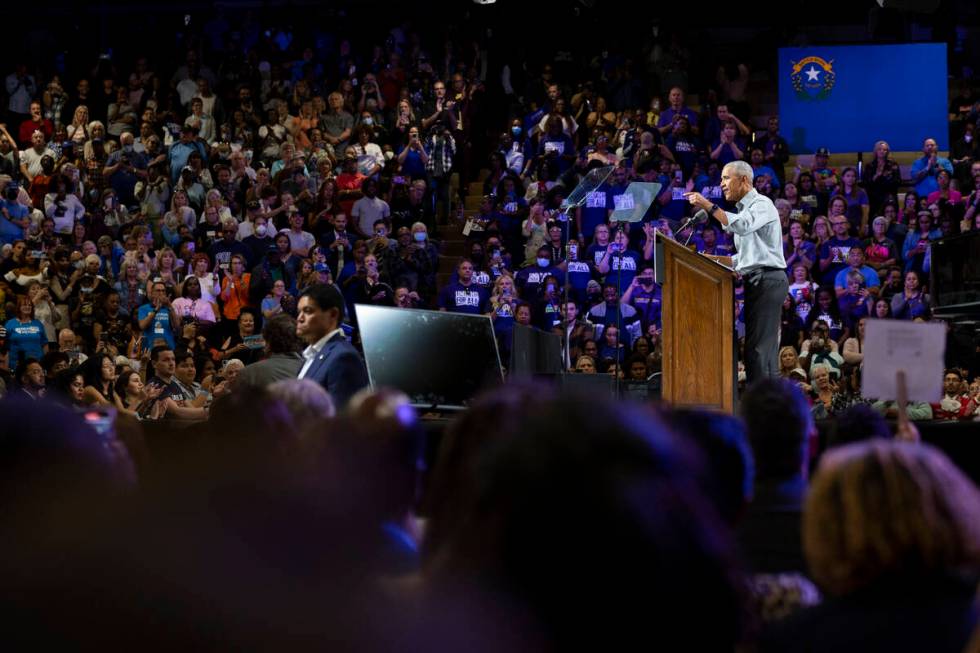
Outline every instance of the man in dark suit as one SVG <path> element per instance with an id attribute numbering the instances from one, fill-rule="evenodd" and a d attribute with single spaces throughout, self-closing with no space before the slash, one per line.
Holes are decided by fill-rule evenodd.
<path id="1" fill-rule="evenodd" d="M 302 345 L 296 334 L 296 322 L 290 315 L 278 315 L 266 321 L 262 331 L 267 358 L 247 366 L 241 371 L 236 380 L 237 385 L 251 385 L 265 387 L 277 381 L 296 378 L 304 362 L 299 353 Z"/>
<path id="2" fill-rule="evenodd" d="M 365 365 L 359 354 L 347 341 L 340 326 L 345 310 L 345 301 L 341 293 L 334 285 L 314 284 L 304 291 L 299 300 L 296 334 L 309 345 L 303 352 L 304 361 L 297 378 L 308 378 L 318 382 L 329 392 L 339 410 L 343 409 L 354 394 L 369 384 Z"/>

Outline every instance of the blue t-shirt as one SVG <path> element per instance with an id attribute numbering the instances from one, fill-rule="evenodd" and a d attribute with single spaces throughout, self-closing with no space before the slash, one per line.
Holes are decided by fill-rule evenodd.
<path id="1" fill-rule="evenodd" d="M 840 239 L 835 236 L 828 240 L 820 247 L 819 254 L 819 260 L 830 259 L 831 262 L 829 267 L 821 273 L 821 281 L 825 284 L 830 284 L 835 282 L 838 272 L 848 267 L 847 260 L 849 251 L 853 247 L 862 247 L 861 241 L 852 237 L 844 239 Z"/>
<path id="2" fill-rule="evenodd" d="M 673 153 L 675 160 L 682 168 L 685 178 L 690 176 L 697 161 L 701 150 L 700 142 L 696 137 L 690 136 L 683 136 L 677 137 L 671 134 L 666 140 L 667 145 Z"/>
<path id="3" fill-rule="evenodd" d="M 880 279 L 876 271 L 872 268 L 865 265 L 859 269 L 864 279 L 864 283 L 867 288 L 880 287 Z M 835 278 L 835 287 L 847 289 L 847 275 L 852 268 L 848 267 L 839 271 Z"/>
<path id="4" fill-rule="evenodd" d="M 673 119 L 675 114 L 686 116 L 690 125 L 695 126 L 698 124 L 698 116 L 696 112 L 688 107 L 684 106 L 679 111 L 675 111 L 673 108 L 669 107 L 661 113 L 657 125 L 658 128 L 664 127 L 673 123 Z"/>
<path id="5" fill-rule="evenodd" d="M 468 287 L 457 282 L 445 286 L 438 295 L 438 307 L 451 312 L 477 315 L 487 312 L 487 306 L 489 299 L 489 293 L 485 288 L 473 283 Z"/>
<path id="6" fill-rule="evenodd" d="M 568 261 L 567 266 L 568 278 L 571 289 L 582 293 L 586 290 L 588 282 L 593 278 L 592 269 L 586 262 L 580 261 Z"/>
<path id="7" fill-rule="evenodd" d="M 410 177 L 413 179 L 424 178 L 426 174 L 425 165 L 422 160 L 421 156 L 415 149 L 409 149 L 405 159 L 400 168 L 400 175 Z M 402 145 L 397 152 L 397 156 L 400 156 L 401 152 L 408 146 Z"/>
<path id="8" fill-rule="evenodd" d="M 919 197 L 925 197 L 939 189 L 937 178 L 939 169 L 945 169 L 951 176 L 953 173 L 953 167 L 950 161 L 946 158 L 937 156 L 935 170 L 930 171 L 922 180 L 915 185 L 915 190 Z M 928 168 L 928 158 L 924 156 L 913 162 L 910 173 L 910 175 L 913 179 L 924 170 Z"/>
<path id="9" fill-rule="evenodd" d="M 538 149 L 538 155 L 544 155 L 546 159 L 553 153 L 556 158 L 554 160 L 559 172 L 563 174 L 572 166 L 571 162 L 565 156 L 575 153 L 575 147 L 570 137 L 563 133 L 557 137 L 547 136 L 541 139 Z"/>
<path id="10" fill-rule="evenodd" d="M 156 339 L 163 338 L 169 347 L 173 349 L 175 346 L 175 340 L 174 335 L 170 321 L 170 311 L 162 310 L 156 313 L 148 328 L 143 331 L 143 346 L 148 349 L 152 348 L 153 344 Z M 138 319 L 142 321 L 154 310 L 152 305 L 148 303 L 140 307 L 138 311 Z"/>
<path id="11" fill-rule="evenodd" d="M 868 315 L 867 299 L 858 295 L 845 294 L 838 298 L 838 306 L 844 325 L 854 330 L 859 319 Z"/>
<path id="12" fill-rule="evenodd" d="M 689 201 L 683 196 L 686 191 L 686 187 L 673 187 L 671 178 L 663 176 L 658 180 L 663 186 L 660 193 L 655 203 L 659 205 L 660 198 L 665 194 L 669 194 L 671 199 L 666 205 L 660 205 L 659 217 L 674 220 L 684 218 L 690 205 Z"/>
<path id="13" fill-rule="evenodd" d="M 637 310 L 645 334 L 650 324 L 655 324 L 659 329 L 662 321 L 662 290 L 660 285 L 654 284 L 650 291 L 646 291 L 642 286 L 633 290 L 631 297 L 631 305 Z"/>
<path id="14" fill-rule="evenodd" d="M 493 323 L 494 332 L 497 339 L 502 359 L 509 361 L 509 355 L 511 348 L 512 338 L 515 319 L 511 305 L 503 301 L 495 312 Z"/>
<path id="15" fill-rule="evenodd" d="M 754 177 L 758 177 L 762 175 L 769 175 L 771 182 L 772 189 L 780 189 L 780 181 L 774 169 L 766 165 L 762 165 L 753 168 Z"/>
<path id="16" fill-rule="evenodd" d="M 13 244 L 16 240 L 23 239 L 24 235 L 24 229 L 9 220 L 0 212 L 0 245 L 5 244 Z M 19 220 L 26 218 L 29 214 L 29 209 L 17 202 L 11 202 L 5 199 L 0 201 L 0 208 L 6 209 L 11 218 Z"/>
<path id="17" fill-rule="evenodd" d="M 602 184 L 595 190 L 587 194 L 584 203 L 581 208 L 581 218 L 582 228 L 581 235 L 588 239 L 592 239 L 596 226 L 607 223 L 608 213 L 608 209 L 611 205 L 611 201 L 609 197 L 610 187 L 606 184 Z"/>
<path id="18" fill-rule="evenodd" d="M 536 306 L 534 312 L 534 326 L 541 330 L 550 332 L 553 329 L 560 326 L 562 319 L 560 309 L 560 305 L 558 301 L 541 301 Z"/>
<path id="19" fill-rule="evenodd" d="M 15 367 L 22 358 L 34 358 L 40 360 L 43 355 L 43 348 L 48 342 L 43 325 L 40 321 L 34 320 L 24 323 L 15 318 L 7 321 L 5 325 L 9 350 L 9 358 L 11 367 Z"/>
<path id="20" fill-rule="evenodd" d="M 736 155 L 732 145 L 726 143 L 722 148 L 717 159 L 719 166 L 723 166 L 740 159 Z M 716 140 L 711 146 L 710 151 L 711 153 L 719 146 L 720 142 Z M 736 138 L 736 145 L 738 145 L 740 150 L 745 151 L 739 139 Z"/>
<path id="21" fill-rule="evenodd" d="M 605 276 L 605 282 L 611 284 L 616 285 L 621 295 L 632 283 L 633 278 L 636 276 L 641 260 L 641 256 L 635 252 L 628 250 L 620 256 L 615 254 L 610 255 L 609 260 L 609 271 Z"/>
<path id="22" fill-rule="evenodd" d="M 490 272 L 474 270 L 471 281 L 476 285 L 485 288 L 489 288 L 495 279 L 491 277 Z M 459 282 L 458 272 L 454 271 L 451 275 L 449 281 L 450 284 L 455 284 Z"/>
<path id="23" fill-rule="evenodd" d="M 520 290 L 520 296 L 526 301 L 531 301 L 535 299 L 541 285 L 549 275 L 555 276 L 558 281 L 559 285 L 564 284 L 564 273 L 559 268 L 552 266 L 545 268 L 541 268 L 535 264 L 521 269 L 516 275 L 515 284 Z"/>

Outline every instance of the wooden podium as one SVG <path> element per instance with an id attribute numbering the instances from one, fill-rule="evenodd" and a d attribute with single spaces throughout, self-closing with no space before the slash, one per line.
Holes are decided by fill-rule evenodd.
<path id="1" fill-rule="evenodd" d="M 662 246 L 663 275 L 658 279 L 662 284 L 663 361 L 662 368 L 662 398 L 674 405 L 715 409 L 730 413 L 735 410 L 736 368 L 734 325 L 734 274 L 729 268 L 693 251 L 671 239 L 657 237 Z"/>

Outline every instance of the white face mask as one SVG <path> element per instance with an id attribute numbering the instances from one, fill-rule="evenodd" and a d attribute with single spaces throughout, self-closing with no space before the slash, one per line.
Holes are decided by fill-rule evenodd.
<path id="1" fill-rule="evenodd" d="M 265 224 L 261 224 L 256 227 L 255 231 L 258 236 L 263 237 L 267 234 L 267 227 Z"/>

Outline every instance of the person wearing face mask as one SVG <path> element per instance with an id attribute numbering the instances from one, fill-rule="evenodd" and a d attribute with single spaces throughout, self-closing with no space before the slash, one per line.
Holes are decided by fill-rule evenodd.
<path id="1" fill-rule="evenodd" d="M 270 245 L 274 244 L 274 229 L 269 226 L 267 218 L 254 211 L 248 211 L 249 219 L 239 225 L 239 235 L 245 226 L 250 227 L 251 234 L 242 238 L 241 243 L 249 249 L 250 253 L 247 258 L 249 266 L 253 267 L 262 261 Z"/>
<path id="2" fill-rule="evenodd" d="M 419 295 L 418 303 L 423 306 L 428 306 L 431 298 L 430 290 L 434 287 L 435 265 L 434 261 L 427 252 L 425 245 L 426 235 L 424 231 L 424 225 L 417 223 L 421 227 L 419 235 L 415 235 L 409 228 L 403 227 L 398 230 L 398 262 L 396 282 L 411 289 Z M 428 284 L 431 279 L 432 285 Z"/>
<path id="3" fill-rule="evenodd" d="M 514 124 L 510 130 L 501 134 L 499 140 L 498 150 L 504 157 L 506 169 L 513 174 L 519 175 L 524 168 L 525 162 L 525 158 L 522 145 L 522 126 Z"/>
<path id="4" fill-rule="evenodd" d="M 564 272 L 552 264 L 550 247 L 545 245 L 538 248 L 534 264 L 521 269 L 517 274 L 515 282 L 522 298 L 526 301 L 534 300 L 538 295 L 547 277 L 554 276 L 560 287 L 564 282 Z"/>

